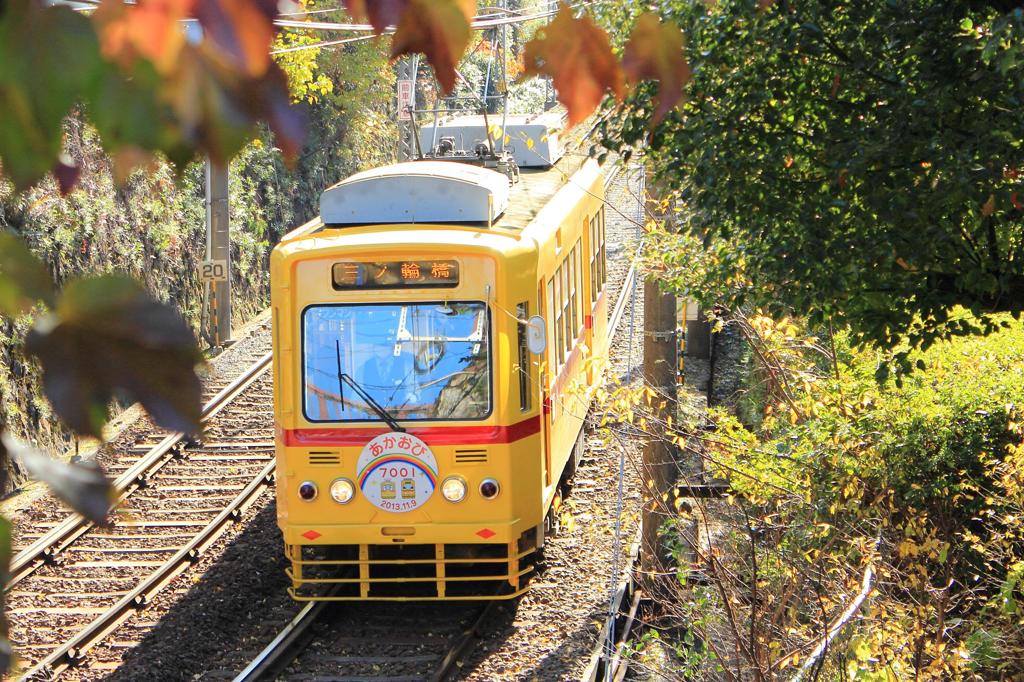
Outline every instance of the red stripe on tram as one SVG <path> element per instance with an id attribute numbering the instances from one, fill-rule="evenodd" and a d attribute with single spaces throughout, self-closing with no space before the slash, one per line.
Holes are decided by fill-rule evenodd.
<path id="1" fill-rule="evenodd" d="M 536 416 L 508 426 L 499 425 L 491 426 L 446 426 L 412 427 L 407 429 L 408 433 L 421 439 L 429 445 L 494 444 L 505 444 L 515 442 L 538 433 L 540 429 L 540 418 Z M 364 445 L 373 438 L 390 430 L 386 428 L 370 427 L 368 428 L 304 429 L 287 429 L 283 431 L 283 440 L 286 447 L 333 445 L 342 446 L 359 446 Z"/>

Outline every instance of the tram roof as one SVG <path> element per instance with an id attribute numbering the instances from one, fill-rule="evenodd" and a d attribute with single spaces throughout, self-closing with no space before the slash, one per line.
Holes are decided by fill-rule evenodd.
<path id="1" fill-rule="evenodd" d="M 573 153 L 564 155 L 557 163 L 547 169 L 523 169 L 520 173 L 520 181 L 511 187 L 508 207 L 491 227 L 506 230 L 520 231 L 529 226 L 543 208 L 548 205 L 554 196 L 584 164 L 588 159 L 587 155 Z"/>
<path id="2" fill-rule="evenodd" d="M 488 169 L 463 163 L 430 160 L 394 164 L 357 173 L 328 188 L 321 194 L 320 211 L 323 222 L 329 225 L 347 225 L 413 223 L 490 223 L 506 209 L 509 199 L 508 179 L 504 175 Z"/>
<path id="3" fill-rule="evenodd" d="M 395 164 L 358 173 L 325 190 L 321 199 L 321 218 L 326 226 L 352 226 L 378 224 L 449 223 L 517 231 L 525 229 L 587 159 L 584 154 L 566 154 L 553 166 L 543 169 L 521 169 L 519 181 L 510 187 L 505 176 L 490 170 L 455 161 L 417 161 Z"/>

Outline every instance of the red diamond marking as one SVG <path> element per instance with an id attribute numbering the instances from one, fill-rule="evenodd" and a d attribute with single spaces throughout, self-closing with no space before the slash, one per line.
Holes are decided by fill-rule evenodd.
<path id="1" fill-rule="evenodd" d="M 488 528 L 485 528 L 475 533 L 479 536 L 484 539 L 488 539 L 497 534 Z"/>
<path id="2" fill-rule="evenodd" d="M 315 540 L 323 535 L 315 530 L 310 530 L 302 534 L 302 536 L 310 540 Z"/>

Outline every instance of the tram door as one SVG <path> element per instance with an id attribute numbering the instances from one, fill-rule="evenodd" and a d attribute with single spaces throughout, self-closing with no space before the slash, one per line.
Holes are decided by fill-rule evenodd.
<path id="1" fill-rule="evenodd" d="M 549 382 L 549 371 L 546 360 L 542 360 L 538 383 L 541 388 L 541 417 L 542 440 L 544 448 L 543 466 L 545 487 L 551 486 L 551 447 L 550 416 L 552 407 L 548 390 Z M 545 284 L 543 278 L 539 281 L 538 294 L 538 308 L 542 317 L 549 322 L 545 327 L 550 327 L 551 321 L 551 308 L 550 301 L 545 306 Z M 545 353 L 544 358 L 550 355 Z"/>

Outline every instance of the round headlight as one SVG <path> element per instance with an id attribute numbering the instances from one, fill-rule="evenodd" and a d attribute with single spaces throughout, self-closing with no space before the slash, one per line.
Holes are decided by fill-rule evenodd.
<path id="1" fill-rule="evenodd" d="M 465 498 L 467 491 L 467 485 L 465 480 L 457 476 L 451 476 L 444 480 L 441 487 L 442 494 L 444 498 L 451 502 L 460 502 Z"/>
<path id="2" fill-rule="evenodd" d="M 299 485 L 298 492 L 299 496 L 303 501 L 310 502 L 317 498 L 318 490 L 316 484 L 310 481 L 304 481 Z"/>
<path id="3" fill-rule="evenodd" d="M 330 493 L 335 502 L 342 504 L 348 503 L 354 497 L 355 489 L 354 484 L 349 480 L 344 478 L 340 478 L 333 481 L 330 488 Z"/>
<path id="4" fill-rule="evenodd" d="M 496 480 L 489 478 L 483 480 L 480 485 L 480 495 L 486 499 L 493 499 L 500 493 L 500 486 Z"/>

